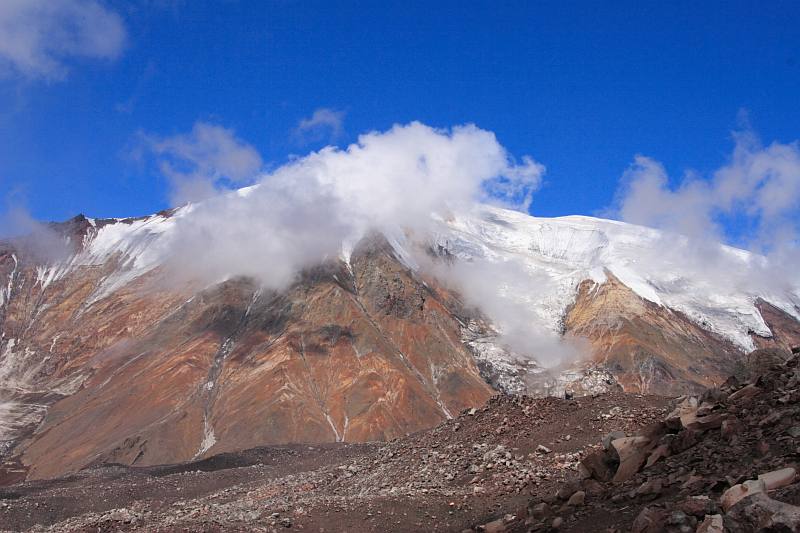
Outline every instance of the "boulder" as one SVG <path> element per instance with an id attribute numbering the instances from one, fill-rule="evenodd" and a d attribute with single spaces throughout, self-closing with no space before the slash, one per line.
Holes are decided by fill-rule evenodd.
<path id="1" fill-rule="evenodd" d="M 800 530 L 800 507 L 774 500 L 762 492 L 753 494 L 738 501 L 733 507 L 729 509 L 724 519 L 726 530 L 732 533 L 738 533 L 758 531 L 791 532 Z"/>
<path id="2" fill-rule="evenodd" d="M 656 507 L 645 507 L 637 516 L 631 527 L 631 533 L 663 533 L 664 527 L 667 517 L 667 511 Z"/>
<path id="3" fill-rule="evenodd" d="M 648 457 L 646 462 L 645 467 L 648 468 L 654 464 L 659 460 L 671 456 L 669 444 L 661 444 L 652 451 Z"/>
<path id="4" fill-rule="evenodd" d="M 625 433 L 621 431 L 612 431 L 604 436 L 602 440 L 602 445 L 605 450 L 610 450 L 611 442 L 614 440 L 626 437 Z"/>
<path id="5" fill-rule="evenodd" d="M 719 428 L 725 418 L 724 414 L 719 412 L 715 412 L 704 416 L 696 416 L 692 421 L 684 426 L 688 429 L 698 431 L 705 431 L 712 429 Z"/>
<path id="6" fill-rule="evenodd" d="M 541 502 L 529 508 L 529 515 L 536 519 L 541 519 L 545 518 L 551 514 L 551 510 L 547 503 Z"/>
<path id="7" fill-rule="evenodd" d="M 667 515 L 666 523 L 667 527 L 666 530 L 671 532 L 674 531 L 681 532 L 685 531 L 690 532 L 694 530 L 697 523 L 696 519 L 679 510 L 674 510 Z"/>
<path id="8" fill-rule="evenodd" d="M 561 500 L 567 500 L 575 493 L 581 489 L 580 483 L 576 480 L 571 480 L 566 482 L 560 487 L 556 493 L 556 496 Z"/>
<path id="9" fill-rule="evenodd" d="M 769 472 L 758 476 L 758 479 L 762 481 L 765 485 L 766 490 L 772 490 L 792 484 L 795 480 L 797 475 L 796 469 L 791 467 L 781 469 Z"/>
<path id="10" fill-rule="evenodd" d="M 657 496 L 662 492 L 663 488 L 663 483 L 661 479 L 657 478 L 648 480 L 643 483 L 634 491 L 637 496 Z"/>
<path id="11" fill-rule="evenodd" d="M 694 496 L 686 499 L 680 502 L 676 505 L 677 509 L 678 509 L 689 515 L 701 518 L 707 515 L 715 514 L 719 512 L 719 508 L 715 501 L 708 497 L 709 496 Z"/>
<path id="12" fill-rule="evenodd" d="M 722 516 L 718 514 L 706 515 L 703 521 L 698 526 L 695 533 L 724 533 L 723 518 Z"/>
<path id="13" fill-rule="evenodd" d="M 666 417 L 665 422 L 667 426 L 677 430 L 680 426 L 685 427 L 696 419 L 699 402 L 698 398 L 694 396 L 689 396 L 682 400 L 674 410 Z"/>
<path id="14" fill-rule="evenodd" d="M 482 531 L 486 533 L 505 533 L 506 529 L 503 519 L 497 519 L 478 527 L 479 531 Z"/>
<path id="15" fill-rule="evenodd" d="M 708 482 L 708 480 L 701 476 L 693 475 L 689 475 L 681 485 L 681 488 L 685 490 L 692 491 L 698 490 L 705 486 Z"/>
<path id="16" fill-rule="evenodd" d="M 723 494 L 720 501 L 722 507 L 726 512 L 734 506 L 739 501 L 747 497 L 757 493 L 762 493 L 766 491 L 766 487 L 763 481 L 759 480 L 750 480 L 740 484 L 734 485 Z"/>
<path id="17" fill-rule="evenodd" d="M 585 491 L 577 491 L 571 496 L 567 502 L 567 505 L 574 507 L 581 506 L 585 503 Z"/>
<path id="18" fill-rule="evenodd" d="M 631 478 L 643 466 L 649 455 L 651 442 L 649 438 L 638 436 L 633 437 L 626 437 L 612 441 L 611 446 L 619 458 L 619 466 L 612 480 L 615 482 L 622 482 Z"/>
<path id="19" fill-rule="evenodd" d="M 585 477 L 595 479 L 604 482 L 608 482 L 613 478 L 616 466 L 616 462 L 607 454 L 598 451 L 589 455 L 580 462 L 580 468 Z"/>
<path id="20" fill-rule="evenodd" d="M 747 403 L 762 392 L 761 388 L 753 384 L 750 384 L 746 386 L 733 393 L 728 397 L 728 401 L 737 404 Z"/>
<path id="21" fill-rule="evenodd" d="M 664 421 L 657 422 L 648 424 L 641 428 L 637 434 L 649 438 L 653 442 L 658 442 L 667 434 L 669 434 L 669 427 Z"/>
<path id="22" fill-rule="evenodd" d="M 583 481 L 582 485 L 582 489 L 588 495 L 593 496 L 597 496 L 601 497 L 606 495 L 606 490 L 604 486 L 599 482 L 593 479 L 588 479 Z"/>
<path id="23" fill-rule="evenodd" d="M 670 440 L 670 451 L 674 454 L 678 454 L 696 445 L 700 440 L 702 432 L 690 429 L 685 429 L 677 434 L 674 438 Z"/>

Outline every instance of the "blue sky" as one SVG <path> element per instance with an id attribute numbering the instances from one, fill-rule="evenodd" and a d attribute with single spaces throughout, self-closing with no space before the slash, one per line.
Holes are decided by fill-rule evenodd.
<path id="1" fill-rule="evenodd" d="M 0 5 L 0 195 L 6 206 L 24 203 L 34 217 L 59 221 L 80 212 L 100 217 L 148 214 L 170 206 L 169 181 L 141 150 L 142 139 L 163 139 L 189 132 L 197 121 L 223 126 L 256 149 L 268 169 L 331 142 L 345 146 L 361 133 L 415 120 L 440 128 L 470 122 L 495 133 L 500 143 L 514 155 L 530 154 L 547 168 L 543 186 L 534 197 L 531 212 L 537 215 L 596 214 L 612 204 L 622 175 L 640 153 L 661 162 L 674 185 L 688 168 L 708 174 L 729 160 L 743 109 L 763 142 L 791 143 L 800 137 L 800 2 L 419 2 L 171 1 L 55 0 L 72 9 L 86 9 L 111 31 L 78 47 L 37 41 L 38 52 L 55 63 L 32 63 L 23 55 L 9 56 L 23 37 L 8 31 L 20 13 Z M 298 134 L 298 126 L 320 109 L 329 110 L 328 126 Z M 70 14 L 47 13 L 49 25 Z"/>

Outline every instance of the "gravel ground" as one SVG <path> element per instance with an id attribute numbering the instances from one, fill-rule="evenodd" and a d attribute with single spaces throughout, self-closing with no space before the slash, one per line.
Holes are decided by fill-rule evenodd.
<path id="1" fill-rule="evenodd" d="M 644 425 L 662 419 L 672 406 L 668 398 L 615 393 L 569 400 L 553 398 L 538 399 L 516 396 L 494 396 L 484 407 L 468 411 L 432 429 L 383 443 L 273 446 L 220 455 L 199 462 L 143 468 L 110 465 L 84 470 L 63 478 L 0 487 L 0 525 L 11 531 L 256 531 L 462 531 L 501 519 L 509 530 L 522 529 L 529 503 L 542 495 L 556 493 L 566 480 L 576 475 L 579 461 L 597 447 L 603 436 L 612 431 L 635 432 Z M 583 511 L 579 509 L 569 519 L 580 520 Z"/>

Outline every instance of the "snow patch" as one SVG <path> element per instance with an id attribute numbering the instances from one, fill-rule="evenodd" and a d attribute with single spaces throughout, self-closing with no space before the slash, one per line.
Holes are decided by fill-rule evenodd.
<path id="1" fill-rule="evenodd" d="M 18 267 L 18 261 L 16 255 L 12 253 L 12 258 L 14 262 L 14 267 L 11 273 L 9 274 L 7 284 L 5 287 L 0 288 L 0 307 L 5 305 L 10 299 L 13 286 L 14 279 L 16 275 Z"/>
<path id="2" fill-rule="evenodd" d="M 200 456 L 207 451 L 217 443 L 214 431 L 210 424 L 206 421 L 204 425 L 204 437 L 196 454 L 195 458 Z"/>

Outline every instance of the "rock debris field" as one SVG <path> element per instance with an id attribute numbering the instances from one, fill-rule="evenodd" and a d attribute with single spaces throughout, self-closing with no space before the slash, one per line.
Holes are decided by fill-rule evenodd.
<path id="1" fill-rule="evenodd" d="M 481 408 L 467 410 L 432 429 L 387 442 L 273 446 L 219 455 L 193 463 L 137 468 L 103 464 L 60 478 L 0 487 L 0 530 L 15 531 L 449 531 L 522 532 L 526 531 L 699 532 L 799 531 L 800 527 L 800 480 L 797 473 L 800 456 L 800 356 L 779 357 L 767 352 L 762 359 L 750 357 L 747 372 L 699 395 L 676 398 L 613 393 L 569 399 L 495 395 Z"/>

